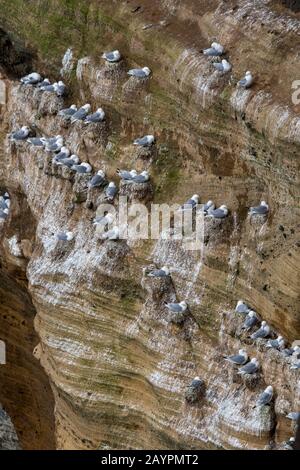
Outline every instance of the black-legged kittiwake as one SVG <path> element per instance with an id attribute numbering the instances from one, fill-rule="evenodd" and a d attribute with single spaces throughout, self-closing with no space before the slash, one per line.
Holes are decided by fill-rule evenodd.
<path id="1" fill-rule="evenodd" d="M 170 272 L 168 268 L 165 266 L 163 266 L 163 267 L 159 269 L 155 269 L 147 273 L 147 276 L 150 277 L 156 277 L 161 278 L 168 277 L 170 276 Z"/>
<path id="2" fill-rule="evenodd" d="M 259 368 L 259 363 L 257 359 L 256 358 L 252 358 L 250 362 L 249 362 L 239 369 L 238 374 L 244 375 L 249 374 L 253 374 L 257 372 Z"/>
<path id="3" fill-rule="evenodd" d="M 245 315 L 249 313 L 251 309 L 249 307 L 243 300 L 239 300 L 236 305 L 235 310 L 238 313 L 245 314 Z"/>
<path id="4" fill-rule="evenodd" d="M 249 330 L 258 323 L 258 317 L 255 311 L 251 310 L 250 310 L 246 317 L 244 322 L 242 326 L 242 329 Z"/>
<path id="5" fill-rule="evenodd" d="M 89 104 L 85 104 L 85 105 L 81 107 L 75 112 L 71 118 L 71 122 L 82 121 L 84 121 L 91 109 L 91 105 Z"/>
<path id="6" fill-rule="evenodd" d="M 67 232 L 59 232 L 57 235 L 57 239 L 61 241 L 69 241 L 73 240 L 74 236 L 73 232 L 69 231 L 65 231 Z"/>
<path id="7" fill-rule="evenodd" d="M 36 72 L 33 72 L 21 78 L 21 83 L 27 85 L 34 85 L 38 83 L 42 80 L 42 78 L 40 74 Z"/>
<path id="8" fill-rule="evenodd" d="M 85 162 L 82 163 L 73 165 L 71 168 L 73 170 L 77 172 L 78 173 L 82 174 L 91 173 L 92 169 L 92 167 L 89 163 Z"/>
<path id="9" fill-rule="evenodd" d="M 243 349 L 240 349 L 237 354 L 229 356 L 224 356 L 225 360 L 237 365 L 242 365 L 246 364 L 248 360 L 248 356 L 247 352 Z"/>
<path id="10" fill-rule="evenodd" d="M 220 44 L 216 42 L 211 43 L 211 47 L 203 50 L 203 54 L 209 56 L 216 57 L 220 56 L 224 54 L 224 47 Z"/>
<path id="11" fill-rule="evenodd" d="M 270 333 L 270 328 L 267 324 L 266 321 L 262 321 L 261 326 L 258 330 L 251 335 L 251 339 L 266 338 Z"/>
<path id="12" fill-rule="evenodd" d="M 121 55 L 119 51 L 117 50 L 116 50 L 109 52 L 105 52 L 102 54 L 102 58 L 103 58 L 107 61 L 111 63 L 112 63 L 120 61 L 121 57 Z"/>
<path id="13" fill-rule="evenodd" d="M 108 212 L 109 211 L 105 211 L 103 216 L 96 216 L 93 221 L 93 224 L 96 225 L 104 226 L 111 225 L 115 218 L 114 218 L 113 214 Z"/>
<path id="14" fill-rule="evenodd" d="M 164 304 L 168 310 L 172 313 L 184 313 L 187 309 L 188 306 L 187 305 L 186 301 L 182 301 L 178 303 L 172 303 L 164 302 Z"/>
<path id="15" fill-rule="evenodd" d="M 19 130 L 15 131 L 10 134 L 10 139 L 13 141 L 22 141 L 26 140 L 30 133 L 30 128 L 27 126 L 22 126 Z"/>
<path id="16" fill-rule="evenodd" d="M 92 114 L 87 115 L 87 116 L 84 121 L 84 123 L 89 124 L 102 122 L 105 118 L 105 113 L 102 108 L 98 108 L 96 112 Z"/>
<path id="17" fill-rule="evenodd" d="M 267 386 L 266 388 L 261 394 L 258 398 L 257 403 L 258 406 L 264 406 L 270 404 L 273 398 L 273 392 L 274 394 L 273 387 L 271 386 Z"/>
<path id="18" fill-rule="evenodd" d="M 195 209 L 196 207 L 199 203 L 199 199 L 200 199 L 198 194 L 194 194 L 191 198 L 186 201 L 181 207 L 180 210 L 182 210 L 182 211 Z"/>
<path id="19" fill-rule="evenodd" d="M 221 205 L 219 208 L 215 209 L 209 209 L 207 215 L 207 217 L 212 217 L 217 219 L 221 219 L 226 218 L 226 217 L 228 214 L 228 209 L 226 205 Z"/>
<path id="20" fill-rule="evenodd" d="M 133 145 L 145 147 L 149 147 L 155 142 L 155 138 L 154 135 L 145 135 L 144 137 L 138 138 L 134 140 Z"/>
<path id="21" fill-rule="evenodd" d="M 132 180 L 133 178 L 133 177 L 137 176 L 137 171 L 133 169 L 134 170 L 127 171 L 129 170 L 122 170 L 118 168 L 116 172 L 119 177 L 123 180 Z"/>
<path id="22" fill-rule="evenodd" d="M 269 212 L 269 208 L 268 204 L 264 201 L 261 201 L 260 205 L 255 207 L 250 207 L 249 212 L 250 215 L 264 215 L 268 213 Z"/>
<path id="23" fill-rule="evenodd" d="M 110 200 L 108 201 L 113 201 L 118 191 L 118 189 L 115 184 L 114 182 L 110 182 L 106 188 L 105 191 L 105 199 Z"/>
<path id="24" fill-rule="evenodd" d="M 284 347 L 285 342 L 282 336 L 278 336 L 276 339 L 272 339 L 268 340 L 266 347 L 268 348 L 281 349 Z"/>
<path id="25" fill-rule="evenodd" d="M 89 187 L 91 188 L 95 188 L 100 187 L 104 184 L 106 180 L 106 176 L 104 171 L 102 170 L 98 170 L 97 174 L 94 175 L 91 179 L 89 183 Z"/>
<path id="26" fill-rule="evenodd" d="M 247 71 L 244 78 L 242 79 L 238 82 L 238 86 L 244 88 L 250 88 L 253 83 L 253 77 L 250 71 Z"/>
<path id="27" fill-rule="evenodd" d="M 77 106 L 74 104 L 73 104 L 68 108 L 63 109 L 58 112 L 58 115 L 63 117 L 67 119 L 71 119 L 71 118 L 77 111 Z"/>
<path id="28" fill-rule="evenodd" d="M 140 68 L 130 69 L 127 73 L 128 75 L 133 76 L 139 78 L 146 78 L 151 74 L 151 70 L 147 67 L 142 67 L 144 68 Z"/>
<path id="29" fill-rule="evenodd" d="M 142 171 L 141 173 L 134 176 L 133 175 L 132 179 L 128 181 L 130 182 L 137 183 L 144 183 L 148 181 L 150 177 L 148 171 L 144 170 L 146 171 Z"/>
<path id="30" fill-rule="evenodd" d="M 228 73 L 232 68 L 231 64 L 225 59 L 223 59 L 221 63 L 219 62 L 214 62 L 213 65 L 216 70 L 222 73 Z"/>

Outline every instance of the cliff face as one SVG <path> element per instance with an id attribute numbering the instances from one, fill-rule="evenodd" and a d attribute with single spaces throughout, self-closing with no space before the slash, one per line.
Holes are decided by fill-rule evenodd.
<path id="1" fill-rule="evenodd" d="M 3 304 L 10 303 L 11 285 L 15 282 L 12 310 L 19 320 L 35 316 L 31 337 L 25 349 L 26 333 L 19 324 L 11 331 L 1 306 L 1 331 L 10 331 L 6 338 L 8 345 L 17 341 L 26 352 L 26 368 L 20 372 L 12 364 L 2 383 L 8 384 L 12 376 L 36 382 L 37 413 L 26 411 L 16 396 L 6 399 L 12 385 L 0 397 L 15 424 L 22 446 L 43 448 L 46 438 L 62 449 L 125 448 L 264 448 L 278 445 L 293 432 L 285 414 L 300 408 L 299 371 L 291 370 L 289 360 L 277 351 L 267 351 L 264 341 L 255 343 L 239 330 L 243 319 L 233 312 L 237 299 L 243 299 L 291 344 L 300 334 L 300 320 L 298 308 L 299 251 L 297 243 L 300 129 L 299 106 L 291 102 L 292 82 L 297 80 L 300 24 L 298 17 L 274 1 L 249 2 L 245 1 L 171 1 L 131 2 L 40 2 L 32 18 L 24 2 L 2 2 L 6 16 L 0 21 L 9 32 L 20 35 L 32 49 L 30 58 L 42 73 L 57 78 L 62 56 L 69 46 L 73 55 L 69 72 L 70 102 L 91 102 L 94 110 L 102 105 L 107 115 L 106 124 L 87 130 L 79 124 L 66 125 L 55 113 L 67 104 L 33 88 L 21 86 L 4 71 L 8 102 L 1 109 L 0 187 L 9 192 L 12 202 L 9 217 L 0 225 Z M 182 203 L 194 193 L 229 207 L 230 215 L 222 224 L 205 224 L 206 243 L 203 251 L 186 252 L 179 242 L 163 240 L 100 242 L 92 222 L 101 192 L 85 191 L 85 179 L 53 168 L 45 152 L 31 148 L 28 143 L 11 144 L 5 134 L 23 124 L 33 125 L 40 135 L 64 134 L 68 147 L 96 170 L 105 169 L 111 181 L 117 168 L 149 169 L 154 189 L 151 202 Z M 262 368 L 254 383 L 242 380 L 221 356 L 245 347 L 250 357 L 258 357 Z M 223 44 L 234 67 L 231 77 L 213 74 L 208 60 L 199 52 L 216 38 Z M 162 302 L 176 297 L 189 302 L 190 312 L 182 327 L 169 322 Z M 144 266 L 169 265 L 172 275 L 172 284 L 154 284 L 142 274 Z M 185 389 L 197 374 L 205 381 L 205 397 L 193 406 L 185 402 Z M 158 140 L 152 155 L 142 157 L 131 144 L 135 137 L 153 132 Z M 257 395 L 270 383 L 276 391 L 275 407 L 253 408 Z M 267 220 L 250 220 L 246 210 L 264 198 L 271 205 Z M 151 79 L 140 82 L 125 75 L 129 67 L 147 65 L 152 69 Z M 119 48 L 126 59 L 116 66 L 102 63 L 99 52 Z M 249 91 L 237 90 L 234 83 L 250 68 L 257 81 Z M 17 421 L 16 414 L 30 416 L 34 429 L 39 419 L 41 432 L 35 439 Z M 75 239 L 66 245 L 56 242 L 55 233 L 68 229 L 74 231 Z M 21 13 L 32 24 L 29 38 L 26 27 L 14 23 Z M 40 362 L 51 384 L 55 408 L 46 378 L 35 360 Z M 32 344 L 36 360 L 28 354 Z"/>

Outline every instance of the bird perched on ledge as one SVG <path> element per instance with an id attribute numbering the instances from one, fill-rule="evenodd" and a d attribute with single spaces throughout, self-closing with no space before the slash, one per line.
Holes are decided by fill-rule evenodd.
<path id="1" fill-rule="evenodd" d="M 256 404 L 259 406 L 269 405 L 273 398 L 273 387 L 271 386 L 267 386 L 266 388 L 261 394 L 258 399 Z"/>
<path id="2" fill-rule="evenodd" d="M 138 146 L 146 147 L 150 147 L 155 141 L 155 139 L 154 135 L 146 135 L 142 137 L 134 140 L 133 145 Z"/>
<path id="3" fill-rule="evenodd" d="M 128 75 L 133 76 L 139 78 L 146 78 L 151 74 L 151 70 L 147 67 L 142 67 L 144 68 L 140 68 L 130 69 L 127 73 Z"/>
<path id="4" fill-rule="evenodd" d="M 33 72 L 21 78 L 21 83 L 25 85 L 34 85 L 39 83 L 42 79 L 41 75 L 39 73 Z"/>
<path id="5" fill-rule="evenodd" d="M 241 368 L 239 369 L 238 374 L 243 375 L 249 374 L 253 374 L 257 372 L 259 368 L 259 363 L 257 359 L 256 358 L 252 358 L 250 362 L 249 362 Z"/>
<path id="6" fill-rule="evenodd" d="M 223 55 L 224 53 L 224 47 L 220 44 L 216 42 L 213 42 L 210 48 L 205 49 L 202 51 L 204 55 L 213 57 L 217 57 Z"/>
<path id="7" fill-rule="evenodd" d="M 237 365 L 245 365 L 248 360 L 248 356 L 247 352 L 243 349 L 240 349 L 237 354 L 229 356 L 223 356 L 225 359 L 227 361 Z"/>
<path id="8" fill-rule="evenodd" d="M 244 78 L 239 81 L 238 84 L 239 87 L 247 89 L 248 88 L 252 85 L 254 80 L 252 75 L 250 71 L 247 71 Z"/>
<path id="9" fill-rule="evenodd" d="M 250 207 L 249 212 L 250 215 L 265 215 L 269 212 L 269 208 L 268 204 L 264 201 L 261 201 L 260 205 L 255 207 Z"/>
<path id="10" fill-rule="evenodd" d="M 116 50 L 109 52 L 105 52 L 102 54 L 102 58 L 103 58 L 108 62 L 112 63 L 116 63 L 116 62 L 120 61 L 121 57 L 121 55 L 119 51 L 117 50 Z"/>
<path id="11" fill-rule="evenodd" d="M 148 278 L 149 277 L 153 277 L 162 278 L 170 276 L 170 272 L 168 268 L 165 266 L 163 266 L 163 267 L 159 269 L 155 269 L 147 273 Z"/>
<path id="12" fill-rule="evenodd" d="M 21 129 L 18 130 L 11 133 L 10 136 L 9 136 L 12 141 L 22 141 L 26 140 L 30 133 L 30 128 L 27 126 L 22 126 Z"/>

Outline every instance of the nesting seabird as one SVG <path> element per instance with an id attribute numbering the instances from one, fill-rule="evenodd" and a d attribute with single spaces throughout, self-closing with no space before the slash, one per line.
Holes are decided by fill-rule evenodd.
<path id="1" fill-rule="evenodd" d="M 56 94 L 59 97 L 65 96 L 67 88 L 65 84 L 61 81 L 58 82 L 58 83 L 54 85 Z"/>
<path id="2" fill-rule="evenodd" d="M 39 73 L 33 72 L 21 78 L 21 83 L 27 85 L 34 85 L 40 82 L 42 79 L 41 75 Z"/>
<path id="3" fill-rule="evenodd" d="M 247 71 L 244 78 L 239 81 L 238 84 L 239 87 L 246 88 L 246 89 L 250 87 L 253 83 L 253 77 L 250 71 Z"/>
<path id="4" fill-rule="evenodd" d="M 34 137 L 32 138 L 28 138 L 27 141 L 32 145 L 38 147 L 44 147 L 45 144 L 43 140 L 41 139 L 43 138 L 38 137 Z"/>
<path id="5" fill-rule="evenodd" d="M 63 117 L 67 119 L 71 119 L 71 118 L 77 111 L 77 106 L 74 104 L 73 104 L 68 108 L 63 109 L 58 112 L 58 115 Z"/>
<path id="6" fill-rule="evenodd" d="M 104 226 L 111 225 L 114 220 L 114 218 L 113 214 L 108 212 L 109 211 L 105 211 L 103 216 L 96 216 L 93 221 L 93 224 L 96 225 Z"/>
<path id="7" fill-rule="evenodd" d="M 284 442 L 284 449 L 287 450 L 294 450 L 295 439 L 294 437 L 290 437 L 287 441 Z"/>
<path id="8" fill-rule="evenodd" d="M 38 88 L 42 88 L 42 87 L 51 85 L 51 83 L 49 79 L 48 78 L 44 78 L 41 82 L 38 83 Z"/>
<path id="9" fill-rule="evenodd" d="M 156 277 L 161 278 L 168 277 L 170 276 L 170 272 L 168 268 L 165 266 L 163 266 L 163 267 L 159 269 L 155 269 L 147 273 L 147 276 L 150 277 Z"/>
<path id="10" fill-rule="evenodd" d="M 212 57 L 216 57 L 220 56 L 224 54 L 224 47 L 220 44 L 216 42 L 213 42 L 210 48 L 205 49 L 202 51 L 204 55 L 210 56 Z"/>
<path id="11" fill-rule="evenodd" d="M 115 184 L 114 182 L 110 182 L 106 188 L 105 191 L 105 199 L 110 200 L 108 201 L 113 201 L 118 191 L 118 189 Z"/>
<path id="12" fill-rule="evenodd" d="M 105 118 L 105 113 L 102 108 L 98 108 L 96 112 L 92 114 L 88 115 L 84 121 L 84 123 L 88 124 L 91 123 L 97 123 L 102 122 Z"/>
<path id="13" fill-rule="evenodd" d="M 78 121 L 84 121 L 91 109 L 91 105 L 89 104 L 85 104 L 85 105 L 81 107 L 75 112 L 71 118 L 71 121 L 72 123 Z"/>
<path id="14" fill-rule="evenodd" d="M 273 387 L 271 386 L 267 386 L 266 388 L 261 394 L 258 398 L 257 403 L 255 403 L 259 406 L 269 405 L 273 398 Z"/>
<path id="15" fill-rule="evenodd" d="M 215 205 L 213 201 L 212 200 L 208 200 L 203 206 L 203 211 L 205 215 L 207 215 L 209 210 L 213 210 L 215 209 Z"/>
<path id="16" fill-rule="evenodd" d="M 269 206 L 268 205 L 265 201 L 261 201 L 260 205 L 255 207 L 250 207 L 249 212 L 250 215 L 265 215 L 267 214 L 269 210 Z"/>
<path id="17" fill-rule="evenodd" d="M 0 219 L 4 220 L 5 219 L 7 218 L 9 211 L 9 209 L 7 208 L 1 209 L 0 207 Z"/>
<path id="18" fill-rule="evenodd" d="M 259 368 L 259 363 L 257 359 L 256 358 L 252 358 L 250 362 L 249 362 L 239 369 L 238 374 L 244 375 L 249 374 L 253 374 L 257 372 Z"/>
<path id="19" fill-rule="evenodd" d="M 250 312 L 250 308 L 248 306 L 243 300 L 239 300 L 237 303 L 236 308 L 235 306 L 235 311 L 238 313 L 244 314 L 248 314 Z"/>
<path id="20" fill-rule="evenodd" d="M 282 351 L 285 356 L 287 357 L 292 356 L 296 351 L 296 353 L 300 353 L 300 348 L 297 344 L 295 347 L 287 348 L 286 348 Z"/>
<path id="21" fill-rule="evenodd" d="M 130 69 L 127 73 L 128 75 L 133 76 L 139 78 L 146 78 L 151 74 L 151 70 L 147 67 L 142 67 L 144 68 L 140 68 Z"/>
<path id="22" fill-rule="evenodd" d="M 251 335 L 251 339 L 253 339 L 255 340 L 259 338 L 266 338 L 270 333 L 270 328 L 267 324 L 266 321 L 262 321 L 261 326 L 258 330 Z"/>
<path id="23" fill-rule="evenodd" d="M 65 232 L 59 232 L 57 235 L 57 239 L 60 241 L 71 241 L 74 237 L 74 236 L 73 232 L 69 231 Z"/>
<path id="24" fill-rule="evenodd" d="M 258 317 L 255 311 L 249 311 L 242 326 L 242 329 L 249 330 L 258 323 Z"/>
<path id="25" fill-rule="evenodd" d="M 2 196 L 0 196 L 0 208 L 1 210 L 8 209 L 9 209 L 10 204 L 10 200 L 8 199 L 6 199 Z"/>
<path id="26" fill-rule="evenodd" d="M 109 231 L 103 233 L 101 238 L 104 240 L 106 239 L 111 240 L 115 240 L 119 239 L 120 234 L 118 226 L 114 226 L 111 230 L 107 230 Z"/>
<path id="27" fill-rule="evenodd" d="M 76 155 L 74 154 L 69 157 L 70 158 L 65 158 L 61 159 L 55 163 L 59 164 L 57 165 L 63 165 L 69 167 L 67 168 L 71 168 L 75 165 L 78 165 L 80 161 L 79 157 Z"/>
<path id="28" fill-rule="evenodd" d="M 181 206 L 180 210 L 182 210 L 182 211 L 195 209 L 196 207 L 199 203 L 199 195 L 195 194 Z"/>
<path id="29" fill-rule="evenodd" d="M 266 347 L 269 348 L 280 349 L 284 347 L 285 342 L 282 336 L 278 336 L 276 339 L 272 339 L 268 340 Z"/>
<path id="30" fill-rule="evenodd" d="M 287 418 L 293 421 L 298 421 L 300 418 L 300 412 L 291 412 L 289 413 L 287 414 L 289 415 L 286 415 Z"/>
<path id="31" fill-rule="evenodd" d="M 114 63 L 120 61 L 121 57 L 121 55 L 119 51 L 117 50 L 109 52 L 105 52 L 102 54 L 102 58 L 103 58 L 107 61 L 111 63 Z"/>
<path id="32" fill-rule="evenodd" d="M 299 370 L 300 368 L 300 361 L 295 363 L 290 366 L 290 369 L 295 370 Z"/>
<path id="33" fill-rule="evenodd" d="M 84 162 L 80 164 L 76 164 L 71 167 L 71 169 L 77 172 L 77 173 L 84 174 L 90 173 L 92 170 L 91 164 Z"/>
<path id="34" fill-rule="evenodd" d="M 59 153 L 56 154 L 53 159 L 55 162 L 59 162 L 61 160 L 65 159 L 69 157 L 71 152 L 70 151 L 67 147 L 63 146 L 60 149 Z"/>
<path id="35" fill-rule="evenodd" d="M 47 138 L 48 137 L 43 137 L 40 139 L 44 142 L 45 146 L 47 144 L 51 145 L 57 142 L 57 140 L 61 140 L 63 139 L 62 135 L 56 135 L 55 137 L 51 137 Z"/>
<path id="36" fill-rule="evenodd" d="M 13 141 L 22 141 L 26 140 L 29 135 L 30 131 L 30 128 L 27 126 L 22 126 L 20 130 L 15 131 L 10 134 L 10 139 Z"/>
<path id="37" fill-rule="evenodd" d="M 223 59 L 221 63 L 217 62 L 213 63 L 214 68 L 218 71 L 222 73 L 228 73 L 231 69 L 232 67 L 230 63 L 225 59 Z"/>
<path id="38" fill-rule="evenodd" d="M 224 356 L 225 360 L 237 365 L 242 365 L 246 364 L 248 360 L 248 356 L 247 352 L 243 349 L 240 349 L 237 354 L 229 356 Z"/>
<path id="39" fill-rule="evenodd" d="M 221 219 L 226 218 L 226 217 L 228 214 L 228 209 L 226 205 L 221 205 L 219 208 L 215 209 L 209 209 L 207 215 L 208 217 L 212 217 L 217 219 Z"/>
<path id="40" fill-rule="evenodd" d="M 119 177 L 123 180 L 132 180 L 133 178 L 133 177 L 137 176 L 137 171 L 133 169 L 134 170 L 127 171 L 129 170 L 121 170 L 118 168 L 116 172 Z"/>
<path id="41" fill-rule="evenodd" d="M 92 188 L 100 187 L 104 184 L 106 180 L 105 178 L 106 176 L 104 171 L 103 170 L 99 170 L 96 175 L 94 175 L 91 179 L 89 183 L 89 187 Z"/>
<path id="42" fill-rule="evenodd" d="M 133 145 L 145 147 L 150 147 L 155 142 L 155 138 L 154 135 L 146 135 L 142 137 L 134 140 Z"/>
<path id="43" fill-rule="evenodd" d="M 54 142 L 53 143 L 49 143 L 47 142 L 45 146 L 46 151 L 51 152 L 60 152 L 63 146 L 63 138 L 59 138 L 61 139 L 58 139 Z"/>
<path id="44" fill-rule="evenodd" d="M 164 302 L 164 304 L 168 310 L 172 313 L 184 313 L 187 309 L 187 305 L 186 301 L 182 301 L 178 303 L 172 303 Z"/>
<path id="45" fill-rule="evenodd" d="M 148 181 L 150 177 L 148 171 L 144 170 L 146 171 L 141 172 L 141 173 L 134 176 L 133 175 L 132 179 L 128 181 L 130 182 L 137 183 L 139 184 L 144 183 Z"/>
<path id="46" fill-rule="evenodd" d="M 51 84 L 47 84 L 47 83 L 39 88 L 41 89 L 41 90 L 45 92 L 49 92 L 52 93 L 56 92 L 57 86 L 58 85 L 56 81 L 55 83 Z"/>

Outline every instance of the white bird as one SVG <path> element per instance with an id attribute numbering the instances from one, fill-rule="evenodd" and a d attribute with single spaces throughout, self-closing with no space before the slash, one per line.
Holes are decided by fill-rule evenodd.
<path id="1" fill-rule="evenodd" d="M 225 360 L 237 365 L 245 365 L 248 360 L 248 356 L 247 352 L 243 349 L 240 349 L 237 354 L 229 356 L 224 356 Z"/>
<path id="2" fill-rule="evenodd" d="M 84 121 L 84 123 L 88 124 L 91 123 L 96 123 L 101 122 L 103 121 L 105 117 L 105 113 L 102 108 L 98 108 L 96 112 L 92 114 L 88 115 Z"/>
<path id="3" fill-rule="evenodd" d="M 243 300 L 239 300 L 237 303 L 236 308 L 235 306 L 235 311 L 242 314 L 248 314 L 250 312 L 250 308 L 248 306 Z"/>
<path id="4" fill-rule="evenodd" d="M 284 347 L 285 342 L 282 336 L 278 336 L 276 339 L 272 339 L 268 340 L 266 347 L 269 348 L 271 348 L 280 349 Z"/>
<path id="5" fill-rule="evenodd" d="M 188 306 L 187 305 L 186 301 L 182 301 L 178 303 L 172 303 L 164 302 L 164 304 L 169 311 L 173 313 L 182 313 L 186 311 Z"/>
<path id="6" fill-rule="evenodd" d="M 211 200 L 207 201 L 203 206 L 203 211 L 205 215 L 207 215 L 209 210 L 213 210 L 215 209 L 215 205 L 213 201 Z"/>
<path id="7" fill-rule="evenodd" d="M 84 121 L 91 109 L 91 105 L 89 104 L 85 104 L 85 105 L 81 107 L 75 112 L 71 118 L 71 121 L 72 123 L 78 121 Z"/>
<path id="8" fill-rule="evenodd" d="M 91 164 L 84 162 L 78 165 L 77 163 L 70 168 L 78 173 L 83 174 L 90 173 L 92 170 Z"/>
<path id="9" fill-rule="evenodd" d="M 58 97 L 61 97 L 65 95 L 67 89 L 65 84 L 61 81 L 57 82 L 59 83 L 54 84 L 55 91 Z"/>
<path id="10" fill-rule="evenodd" d="M 145 78 L 149 76 L 151 72 L 151 71 L 148 67 L 144 67 L 142 68 L 138 68 L 132 69 L 127 72 L 128 75 L 133 76 L 139 78 Z"/>
<path id="11" fill-rule="evenodd" d="M 252 358 L 250 362 L 249 362 L 239 369 L 238 374 L 244 375 L 249 374 L 253 374 L 257 372 L 259 368 L 259 363 L 257 359 L 256 358 Z"/>
<path id="12" fill-rule="evenodd" d="M 199 203 L 199 199 L 200 199 L 199 195 L 195 194 L 183 204 L 180 209 L 181 211 L 190 210 L 196 208 L 196 207 Z"/>
<path id="13" fill-rule="evenodd" d="M 244 322 L 242 326 L 242 329 L 248 330 L 250 329 L 258 323 L 258 318 L 256 312 L 251 310 L 247 315 Z"/>
<path id="14" fill-rule="evenodd" d="M 41 88 L 42 87 L 51 85 L 51 83 L 49 79 L 47 78 L 45 78 L 37 84 L 38 88 Z"/>
<path id="15" fill-rule="evenodd" d="M 30 131 L 30 128 L 27 126 L 22 126 L 20 130 L 15 131 L 10 134 L 10 139 L 13 141 L 21 141 L 26 140 L 29 135 Z"/>
<path id="16" fill-rule="evenodd" d="M 21 78 L 21 82 L 26 85 L 34 85 L 41 81 L 42 79 L 41 75 L 39 73 L 33 72 Z"/>
<path id="17" fill-rule="evenodd" d="M 47 84 L 47 83 L 39 88 L 41 89 L 41 90 L 45 92 L 49 92 L 52 93 L 56 92 L 58 84 L 59 83 L 55 82 L 52 84 Z"/>
<path id="18" fill-rule="evenodd" d="M 103 58 L 107 61 L 111 63 L 117 62 L 121 59 L 121 55 L 119 51 L 117 50 L 110 52 L 105 52 L 102 54 L 102 58 Z"/>
<path id="19" fill-rule="evenodd" d="M 134 140 L 133 145 L 138 146 L 146 147 L 150 147 L 155 141 L 155 139 L 154 135 L 146 135 L 142 137 Z"/>
<path id="20" fill-rule="evenodd" d="M 296 370 L 300 369 L 300 361 L 298 362 L 297 362 L 291 365 L 290 368 L 290 369 L 295 370 Z"/>
<path id="21" fill-rule="evenodd" d="M 114 218 L 113 214 L 108 212 L 109 211 L 105 211 L 103 216 L 96 216 L 93 221 L 93 224 L 96 225 L 104 226 L 111 225 L 114 220 Z"/>
<path id="22" fill-rule="evenodd" d="M 255 207 L 250 207 L 249 212 L 250 215 L 264 215 L 268 213 L 269 212 L 269 208 L 268 204 L 264 201 L 261 201 L 260 205 Z"/>
<path id="23" fill-rule="evenodd" d="M 109 231 L 103 233 L 101 238 L 104 240 L 106 239 L 111 240 L 115 240 L 119 239 L 120 234 L 118 226 L 114 226 L 111 230 L 107 230 Z"/>
<path id="24" fill-rule="evenodd" d="M 99 170 L 96 175 L 94 175 L 91 179 L 89 183 L 89 187 L 92 188 L 100 187 L 101 186 L 105 183 L 106 179 L 105 178 L 106 176 L 104 171 L 103 170 Z"/>
<path id="25" fill-rule="evenodd" d="M 221 44 L 214 42 L 211 45 L 211 47 L 203 50 L 203 54 L 209 56 L 220 56 L 224 54 L 224 48 Z"/>
<path id="26" fill-rule="evenodd" d="M 159 269 L 155 269 L 147 273 L 147 276 L 150 277 L 156 277 L 161 278 L 170 276 L 170 272 L 168 268 L 165 266 L 163 266 L 163 267 Z"/>
<path id="27" fill-rule="evenodd" d="M 144 183 L 148 181 L 150 177 L 149 176 L 148 172 L 146 170 L 142 172 L 141 173 L 134 176 L 133 175 L 132 179 L 128 181 L 130 182 L 137 183 Z"/>
<path id="28" fill-rule="evenodd" d="M 225 218 L 228 214 L 228 209 L 226 205 L 221 205 L 219 208 L 215 209 L 209 209 L 208 212 L 207 216 L 210 217 L 216 218 L 217 219 L 221 219 Z"/>
<path id="29" fill-rule="evenodd" d="M 65 118 L 69 120 L 77 111 L 77 106 L 74 104 L 73 104 L 68 108 L 66 108 L 59 111 L 58 114 L 59 116 L 63 116 Z"/>
<path id="30" fill-rule="evenodd" d="M 287 414 L 289 415 L 286 415 L 287 418 L 293 421 L 298 421 L 300 418 L 300 412 L 291 412 L 289 413 Z"/>
<path id="31" fill-rule="evenodd" d="M 44 147 L 45 144 L 43 140 L 41 139 L 43 138 L 38 137 L 34 137 L 32 138 L 28 138 L 27 141 L 32 145 L 38 147 Z"/>
<path id="32" fill-rule="evenodd" d="M 69 231 L 65 232 L 59 232 L 57 235 L 57 239 L 61 241 L 71 241 L 74 237 L 74 236 L 73 232 Z"/>
<path id="33" fill-rule="evenodd" d="M 222 73 L 228 73 L 232 68 L 231 64 L 225 59 L 224 58 L 220 64 L 219 62 L 213 63 L 214 68 L 218 71 Z"/>
<path id="34" fill-rule="evenodd" d="M 282 351 L 285 356 L 287 357 L 291 356 L 295 353 L 300 353 L 300 348 L 297 344 L 295 347 L 287 348 Z"/>
<path id="35" fill-rule="evenodd" d="M 115 184 L 114 182 L 110 182 L 105 191 L 105 199 L 110 200 L 108 201 L 113 201 L 118 191 L 118 189 Z"/>
<path id="36" fill-rule="evenodd" d="M 70 155 L 70 151 L 67 147 L 63 146 L 60 149 L 59 153 L 58 153 L 53 157 L 53 161 L 54 163 L 58 163 L 61 160 L 68 158 Z"/>
<path id="37" fill-rule="evenodd" d="M 123 180 L 132 180 L 133 178 L 133 177 L 137 176 L 137 171 L 133 169 L 134 170 L 127 171 L 129 170 L 123 170 L 117 169 L 116 174 Z"/>
<path id="38" fill-rule="evenodd" d="M 262 406 L 267 405 L 272 401 L 273 397 L 273 387 L 271 386 L 267 386 L 266 388 L 261 394 L 258 398 L 257 403 L 258 406 Z"/>
<path id="39" fill-rule="evenodd" d="M 4 219 L 3 220 L 7 218 L 9 211 L 9 209 L 7 208 L 3 209 L 0 209 L 0 219 Z"/>
<path id="40" fill-rule="evenodd" d="M 79 157 L 76 155 L 74 154 L 69 157 L 70 158 L 65 158 L 61 159 L 55 163 L 57 163 L 57 165 L 63 165 L 69 167 L 67 168 L 72 168 L 73 165 L 78 165 L 80 161 Z"/>
<path id="41" fill-rule="evenodd" d="M 255 340 L 259 338 L 266 338 L 270 333 L 270 328 L 267 324 L 266 321 L 262 321 L 261 326 L 258 330 L 251 335 L 251 338 Z"/>
<path id="42" fill-rule="evenodd" d="M 61 139 L 57 139 L 54 143 L 46 143 L 45 148 L 46 151 L 51 152 L 60 152 L 63 146 L 63 138 L 59 138 Z"/>
<path id="43" fill-rule="evenodd" d="M 247 71 L 244 78 L 242 79 L 238 82 L 238 86 L 244 88 L 250 88 L 253 83 L 253 77 L 250 71 Z"/>
<path id="44" fill-rule="evenodd" d="M 287 450 L 294 450 L 295 439 L 294 437 L 290 437 L 287 441 L 284 442 L 284 449 Z"/>
<path id="45" fill-rule="evenodd" d="M 48 137 L 50 138 L 45 137 L 41 137 L 41 141 L 43 141 L 45 145 L 48 144 L 53 144 L 57 142 L 57 140 L 59 140 L 63 139 L 62 135 L 57 135 L 54 137 Z"/>

